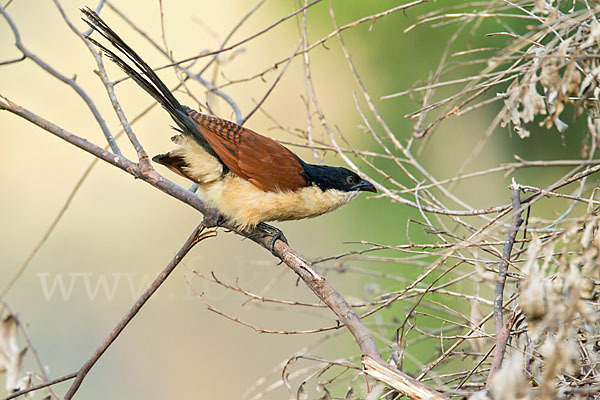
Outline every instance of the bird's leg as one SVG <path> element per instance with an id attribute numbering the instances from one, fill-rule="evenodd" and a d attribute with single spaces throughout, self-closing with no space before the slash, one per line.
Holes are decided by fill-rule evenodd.
<path id="1" fill-rule="evenodd" d="M 279 239 L 283 241 L 284 243 L 288 244 L 287 239 L 284 234 L 281 230 L 275 227 L 262 222 L 260 222 L 256 227 L 264 232 L 268 235 L 272 235 L 272 239 L 270 241 L 270 249 L 273 254 L 274 252 L 274 245 L 276 240 Z"/>

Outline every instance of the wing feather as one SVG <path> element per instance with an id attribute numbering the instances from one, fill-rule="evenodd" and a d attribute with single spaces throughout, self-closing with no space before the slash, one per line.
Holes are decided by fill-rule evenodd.
<path id="1" fill-rule="evenodd" d="M 307 186 L 307 182 L 303 175 L 304 169 L 298 156 L 274 140 L 231 122 L 215 117 L 205 115 L 188 109 L 188 113 L 196 122 L 201 133 L 226 166 L 234 173 L 240 177 L 247 180 L 265 192 L 285 191 L 294 191 Z"/>

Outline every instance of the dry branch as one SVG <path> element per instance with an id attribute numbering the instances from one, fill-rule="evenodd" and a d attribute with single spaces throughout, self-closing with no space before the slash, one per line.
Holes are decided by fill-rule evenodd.
<path id="1" fill-rule="evenodd" d="M 504 290 L 508 267 L 510 262 L 512 249 L 523 220 L 521 216 L 522 212 L 520 194 L 521 191 L 520 186 L 513 181 L 511 186 L 513 215 L 512 221 L 502 253 L 502 260 L 499 265 L 497 281 L 494 294 L 494 317 L 496 332 L 496 343 L 495 352 L 488 378 L 488 384 L 490 383 L 493 376 L 501 366 L 512 325 L 512 320 L 515 314 L 507 320 L 506 325 L 503 321 L 503 304 Z"/>

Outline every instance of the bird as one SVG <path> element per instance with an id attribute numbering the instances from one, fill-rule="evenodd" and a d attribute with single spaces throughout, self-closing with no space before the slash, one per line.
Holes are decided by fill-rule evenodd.
<path id="1" fill-rule="evenodd" d="M 243 231 L 252 231 L 257 228 L 271 236 L 270 248 L 273 253 L 275 241 L 280 239 L 288 243 L 282 231 L 266 222 L 296 220 L 315 217 L 335 210 L 351 201 L 362 191 L 377 193 L 372 183 L 347 168 L 334 166 L 310 164 L 278 142 L 228 120 L 201 113 L 181 104 L 149 65 L 95 12 L 89 8 L 82 8 L 83 19 L 92 29 L 86 38 L 97 47 L 167 111 L 177 126 L 178 135 L 171 138 L 177 148 L 166 153 L 153 157 L 153 161 L 198 184 L 199 197 L 209 205 L 217 209 L 222 217 Z M 106 39 L 116 51 L 111 50 L 89 36 L 95 31 Z"/>

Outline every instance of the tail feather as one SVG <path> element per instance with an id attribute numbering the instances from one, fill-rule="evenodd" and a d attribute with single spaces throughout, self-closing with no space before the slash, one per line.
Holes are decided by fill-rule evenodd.
<path id="1" fill-rule="evenodd" d="M 187 169 L 189 166 L 182 155 L 178 154 L 178 151 L 172 151 L 165 154 L 161 154 L 154 156 L 152 160 L 157 163 L 161 164 L 165 166 L 172 171 L 194 182 L 198 183 L 200 182 L 187 172 Z"/>
<path id="2" fill-rule="evenodd" d="M 210 154 L 220 160 L 218 156 L 200 132 L 195 122 L 187 113 L 188 108 L 180 104 L 168 88 L 146 62 L 128 45 L 92 10 L 88 7 L 80 9 L 87 19 L 83 19 L 90 27 L 106 39 L 134 65 L 132 66 L 114 52 L 90 37 L 86 38 L 98 47 L 118 66 L 142 88 L 156 100 L 169 114 L 184 134 L 190 135 Z"/>

